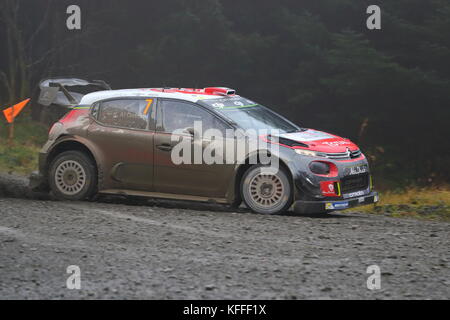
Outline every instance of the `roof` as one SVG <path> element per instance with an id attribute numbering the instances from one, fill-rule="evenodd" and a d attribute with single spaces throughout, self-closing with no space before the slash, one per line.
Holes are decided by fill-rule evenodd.
<path id="1" fill-rule="evenodd" d="M 175 88 L 166 89 L 160 88 L 149 88 L 145 89 L 129 89 L 115 90 L 99 91 L 87 94 L 80 100 L 80 105 L 91 105 L 98 101 L 115 98 L 140 97 L 144 98 L 147 97 L 154 97 L 178 99 L 193 102 L 197 102 L 200 100 L 224 98 L 231 95 L 234 96 L 234 90 L 226 88 L 214 88 L 197 89 Z M 218 92 L 226 92 L 229 94 L 220 93 Z M 217 91 L 213 90 L 217 89 Z"/>

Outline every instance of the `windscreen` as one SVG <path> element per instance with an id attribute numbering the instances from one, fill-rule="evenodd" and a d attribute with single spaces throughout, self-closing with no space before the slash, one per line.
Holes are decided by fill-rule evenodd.
<path id="1" fill-rule="evenodd" d="M 278 130 L 283 133 L 299 131 L 300 128 L 282 117 L 269 109 L 243 97 L 228 97 L 230 98 L 210 99 L 202 100 L 200 103 L 212 108 L 236 124 L 241 128 L 245 130 Z"/>

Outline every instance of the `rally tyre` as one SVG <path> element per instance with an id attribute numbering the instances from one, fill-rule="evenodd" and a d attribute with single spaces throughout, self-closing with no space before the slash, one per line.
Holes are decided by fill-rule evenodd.
<path id="1" fill-rule="evenodd" d="M 84 153 L 79 151 L 68 151 L 57 155 L 50 165 L 49 172 L 49 183 L 52 192 L 55 197 L 61 200 L 70 200 L 75 201 L 88 199 L 94 195 L 96 190 L 97 180 L 96 168 L 91 158 Z"/>
<path id="2" fill-rule="evenodd" d="M 254 212 L 264 214 L 276 214 L 284 212 L 288 210 L 292 204 L 293 199 L 292 194 L 292 187 L 288 175 L 284 169 L 280 167 L 277 171 L 273 167 L 258 165 L 249 168 L 244 174 L 241 184 L 241 192 L 242 198 L 247 206 Z"/>

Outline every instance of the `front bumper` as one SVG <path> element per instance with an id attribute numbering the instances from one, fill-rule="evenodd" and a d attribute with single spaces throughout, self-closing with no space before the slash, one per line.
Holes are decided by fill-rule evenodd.
<path id="1" fill-rule="evenodd" d="M 340 210 L 344 210 L 353 207 L 364 205 L 372 204 L 378 202 L 379 197 L 377 192 L 372 192 L 369 194 L 364 196 L 347 199 L 340 200 L 326 201 L 304 201 L 300 200 L 294 202 L 294 211 L 297 213 L 320 213 L 330 211 Z"/>

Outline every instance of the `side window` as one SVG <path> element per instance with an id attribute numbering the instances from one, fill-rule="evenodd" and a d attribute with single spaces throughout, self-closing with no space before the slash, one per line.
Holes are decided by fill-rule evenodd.
<path id="1" fill-rule="evenodd" d="M 134 129 L 147 129 L 149 114 L 148 109 L 149 101 L 142 99 L 125 99 L 119 100 L 107 101 L 100 103 L 97 118 L 100 123 L 110 126 Z"/>
<path id="2" fill-rule="evenodd" d="M 202 128 L 203 132 L 212 128 L 220 130 L 224 133 L 227 127 L 222 121 L 210 113 L 204 110 L 200 107 L 186 102 L 170 100 L 162 100 L 160 104 L 160 110 L 161 110 L 158 123 L 159 123 L 158 130 L 166 132 L 172 132 L 181 129 L 194 128 L 194 122 L 198 121 L 202 123 Z"/>

